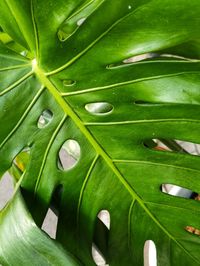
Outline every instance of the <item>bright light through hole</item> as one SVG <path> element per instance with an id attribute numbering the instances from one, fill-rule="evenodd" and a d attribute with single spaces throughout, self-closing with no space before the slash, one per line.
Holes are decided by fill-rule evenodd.
<path id="1" fill-rule="evenodd" d="M 190 190 L 182 187 L 171 184 L 162 184 L 162 192 L 170 195 L 186 198 L 190 198 L 192 196 L 193 192 L 193 191 Z"/>
<path id="2" fill-rule="evenodd" d="M 59 152 L 58 165 L 59 169 L 63 170 L 67 170 L 70 169 L 75 166 L 78 162 L 80 158 L 81 152 L 79 144 L 77 141 L 70 139 L 63 144 Z"/>
<path id="3" fill-rule="evenodd" d="M 110 214 L 107 210 L 103 210 L 99 212 L 98 217 L 104 224 L 109 230 L 110 228 Z"/>
<path id="4" fill-rule="evenodd" d="M 108 264 L 106 264 L 106 261 L 102 254 L 100 253 L 98 249 L 93 242 L 92 247 L 92 256 L 96 265 L 99 266 L 108 266 Z"/>
<path id="5" fill-rule="evenodd" d="M 152 240 L 148 240 L 145 242 L 144 249 L 144 266 L 157 266 L 157 256 L 156 247 L 153 241 Z"/>

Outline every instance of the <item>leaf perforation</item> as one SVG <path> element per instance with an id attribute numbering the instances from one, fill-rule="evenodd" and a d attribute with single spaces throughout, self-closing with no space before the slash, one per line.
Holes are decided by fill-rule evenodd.
<path id="1" fill-rule="evenodd" d="M 78 54 L 73 58 L 65 64 L 62 66 L 54 70 L 45 73 L 46 76 L 50 76 L 55 74 L 65 69 L 71 65 L 81 57 L 87 52 L 97 43 L 105 36 L 116 26 L 125 19 L 142 8 L 143 8 L 144 4 L 143 6 L 139 6 L 139 7 L 132 11 L 129 11 L 129 13 L 119 19 L 114 23 L 105 31 L 89 45 L 81 52 Z"/>
<path id="2" fill-rule="evenodd" d="M 87 118 L 82 120 L 81 115 L 77 114 L 76 111 L 71 108 L 71 98 L 68 103 L 68 99 L 67 96 L 79 95 L 79 94 L 85 94 L 85 100 L 89 94 L 89 93 L 96 92 L 96 91 L 107 90 L 109 92 L 110 88 L 117 88 L 121 86 L 125 86 L 130 84 L 137 83 L 137 82 L 144 82 L 149 80 L 161 79 L 166 77 L 180 76 L 180 75 L 187 75 L 188 78 L 184 84 L 187 84 L 188 81 L 188 85 L 191 80 L 194 84 L 196 79 L 198 79 L 197 75 L 199 75 L 200 73 L 199 71 L 189 71 L 189 67 L 187 72 L 187 68 L 185 72 L 179 72 L 174 74 L 158 75 L 159 76 L 146 77 L 141 79 L 136 79 L 118 83 L 114 81 L 113 84 L 102 86 L 101 85 L 105 85 L 102 83 L 95 86 L 100 86 L 93 89 L 94 86 L 90 85 L 88 87 L 93 87 L 88 89 L 82 89 L 87 86 L 87 84 L 80 87 L 81 90 L 63 93 L 60 93 L 59 90 L 55 87 L 53 81 L 47 78 L 67 68 L 80 59 L 79 58 L 85 55 L 85 53 L 94 47 L 105 36 L 116 26 L 120 21 L 123 21 L 126 17 L 141 9 L 144 8 L 144 13 L 147 11 L 149 6 L 149 2 L 152 2 L 151 9 L 153 7 L 154 2 L 156 3 L 156 1 L 146 1 L 148 3 L 143 4 L 143 0 L 139 7 L 134 10 L 135 7 L 128 6 L 129 9 L 134 8 L 131 10 L 130 13 L 120 18 L 120 19 L 110 26 L 107 26 L 106 31 L 94 38 L 96 40 L 90 42 L 85 46 L 85 49 L 77 50 L 81 52 L 77 52 L 77 54 L 71 60 L 68 61 L 66 59 L 67 64 L 61 65 L 62 63 L 60 63 L 61 66 L 55 69 L 56 66 L 48 66 L 48 63 L 46 63 L 47 71 L 50 71 L 45 74 L 43 70 L 39 68 L 36 64 L 36 67 L 33 67 L 32 73 L 30 75 L 35 73 L 42 85 L 43 85 L 42 90 L 45 87 L 49 92 L 53 99 L 55 99 L 63 110 L 65 115 L 62 120 L 55 125 L 56 129 L 51 131 L 53 131 L 53 135 L 50 138 L 48 136 L 46 150 L 44 150 L 44 156 L 42 154 L 41 164 L 39 165 L 39 173 L 36 180 L 35 193 L 40 193 L 40 190 L 39 190 L 40 182 L 42 180 L 44 169 L 46 167 L 47 158 L 49 158 L 50 151 L 58 132 L 60 132 L 62 127 L 61 122 L 63 121 L 64 124 L 66 122 L 66 118 L 69 117 L 88 141 L 92 145 L 96 152 L 96 156 L 88 167 L 87 172 L 81 188 L 78 200 L 78 208 L 77 208 L 77 228 L 78 228 L 80 221 L 79 221 L 79 213 L 82 207 L 82 201 L 84 196 L 84 193 L 88 184 L 88 181 L 90 181 L 90 177 L 94 170 L 96 162 L 98 161 L 98 158 L 102 158 L 112 172 L 114 173 L 120 184 L 122 184 L 127 191 L 132 196 L 133 201 L 131 202 L 129 207 L 129 212 L 128 212 L 128 245 L 130 250 L 132 233 L 131 230 L 133 225 L 131 225 L 131 215 L 132 215 L 134 204 L 138 203 L 140 208 L 143 209 L 144 212 L 146 212 L 147 216 L 158 226 L 158 229 L 161 229 L 166 234 L 167 240 L 170 243 L 170 254 L 171 255 L 167 263 L 169 262 L 173 264 L 174 262 L 171 262 L 174 254 L 171 252 L 171 245 L 173 241 L 176 243 L 178 248 L 182 249 L 191 258 L 195 261 L 195 265 L 200 264 L 195 257 L 198 257 L 198 254 L 194 255 L 190 254 L 190 248 L 186 245 L 186 249 L 185 246 L 178 242 L 181 240 L 177 241 L 177 238 L 173 237 L 173 232 L 171 236 L 170 232 L 168 231 L 168 224 L 165 223 L 162 219 L 159 218 L 158 220 L 156 216 L 156 212 L 154 216 L 153 207 L 151 207 L 151 204 L 154 204 L 154 202 L 147 202 L 143 199 L 142 194 L 140 195 L 139 191 L 137 195 L 137 190 L 133 184 L 133 188 L 123 173 L 123 171 L 120 170 L 122 165 L 120 165 L 125 163 L 130 164 L 130 163 L 138 163 L 141 164 L 141 167 L 145 164 L 152 165 L 152 166 L 158 166 L 157 169 L 159 170 L 159 166 L 172 167 L 176 170 L 180 169 L 180 172 L 186 171 L 189 172 L 199 174 L 200 170 L 195 168 L 200 168 L 197 165 L 192 168 L 193 166 L 190 167 L 190 164 L 188 168 L 186 164 L 182 165 L 181 157 L 183 159 L 188 159 L 177 155 L 177 160 L 173 166 L 170 163 L 165 164 L 165 160 L 163 164 L 161 159 L 159 163 L 156 162 L 156 158 L 154 163 L 154 158 L 150 159 L 150 161 L 141 161 L 141 160 L 121 160 L 117 158 L 113 160 L 106 148 L 101 144 L 101 141 L 98 140 L 98 137 L 96 138 L 95 134 L 92 133 L 94 128 L 91 128 L 96 126 L 105 126 L 125 125 L 126 130 L 126 125 L 129 125 L 138 123 L 167 123 L 170 122 L 169 125 L 174 126 L 174 123 L 177 123 L 177 126 L 180 125 L 196 126 L 198 123 L 199 126 L 199 120 L 196 119 L 197 115 L 190 116 L 190 113 L 186 114 L 186 118 L 177 118 L 177 119 L 173 118 L 174 116 L 169 115 L 168 117 L 173 117 L 169 119 L 163 119 L 163 116 L 161 116 L 162 119 L 151 119 L 151 120 L 146 120 L 149 116 L 143 117 L 143 120 L 134 120 L 134 118 L 138 119 L 137 114 L 136 117 L 132 117 L 133 121 L 131 121 L 131 117 L 129 121 L 128 119 L 124 118 L 125 121 L 122 121 L 121 115 L 119 119 L 117 116 L 115 117 L 115 113 L 106 119 L 105 119 L 107 122 L 100 122 L 105 120 L 97 119 L 98 122 L 91 122 L 89 115 L 85 113 L 81 113 L 81 109 L 79 110 L 83 117 L 87 117 L 86 115 L 88 115 L 88 123 Z M 35 17 L 34 4 L 39 2 L 34 2 L 34 0 L 30 0 L 31 5 L 31 16 L 33 25 L 35 40 L 36 41 L 35 47 L 36 47 L 36 55 L 35 55 L 38 62 L 43 62 L 41 53 L 39 56 L 39 41 L 42 42 L 43 39 L 39 40 L 38 28 L 39 27 L 39 20 L 37 21 L 36 17 Z M 20 12 L 17 7 L 16 7 L 16 17 L 14 18 L 17 22 L 16 29 L 18 31 L 18 27 L 22 34 L 22 40 L 25 40 L 25 44 L 27 41 L 29 42 L 29 46 L 33 46 L 34 44 L 29 40 L 28 31 L 26 27 L 22 25 L 23 17 L 20 17 Z M 10 137 L 11 137 L 23 122 L 30 111 L 34 104 L 33 101 L 36 96 L 32 96 L 33 99 L 28 107 L 28 110 L 25 111 L 10 133 L 9 136 L 6 137 L 0 145 L 0 148 L 3 147 Z M 189 104 L 186 106 L 183 105 L 179 108 L 183 111 L 184 107 L 191 108 L 192 111 L 198 111 L 198 108 L 192 109 L 192 103 L 195 102 L 195 105 L 199 100 L 198 96 L 194 99 L 191 102 L 189 101 L 191 95 L 189 95 L 190 90 L 183 91 L 183 93 L 188 94 L 188 97 L 186 101 Z M 172 41 L 172 46 L 174 44 L 173 38 L 176 39 L 176 35 L 169 36 L 169 40 L 165 40 L 167 42 L 162 47 L 172 48 L 173 51 L 176 50 L 176 47 L 170 47 L 170 41 Z M 120 67 L 129 67 L 131 65 L 150 64 L 156 61 L 152 60 L 127 65 L 119 66 Z M 166 64 L 168 62 L 172 63 L 172 61 L 175 63 L 185 63 L 185 61 L 180 61 L 180 60 L 158 60 L 156 62 L 162 64 L 164 61 Z M 90 2 L 88 4 L 92 3 L 93 1 L 80 1 L 81 3 L 79 7 L 78 3 L 78 11 L 75 9 L 75 13 L 70 16 L 73 17 L 74 14 L 77 12 L 80 12 L 80 6 L 83 6 L 84 9 L 86 5 L 83 2 Z M 5 89 L 0 96 L 3 96 L 4 94 L 16 87 L 18 84 L 13 84 L 14 87 Z M 78 102 L 79 100 L 82 101 L 84 97 L 76 97 L 72 99 L 73 102 L 73 99 Z M 168 18 L 166 18 L 167 23 L 164 23 L 164 30 L 168 22 L 170 24 L 173 20 L 170 20 L 170 16 L 168 21 Z M 194 63 L 194 62 L 199 62 L 200 60 L 195 59 L 186 63 Z M 141 111 L 148 112 L 148 109 L 141 107 Z M 197 74 L 195 77 L 189 78 L 189 74 Z M 12 1 L 5 0 L 7 4 L 12 5 Z M 151 30 L 152 22 L 149 22 L 150 27 L 147 26 L 147 29 Z M 12 70 L 8 68 L 0 69 L 0 71 Z M 151 104 L 152 106 L 156 103 L 156 97 Z M 169 103 L 159 103 L 162 108 L 164 105 Z M 180 78 L 175 80 L 175 84 L 177 81 L 185 80 Z M 54 50 L 55 53 L 59 52 L 59 48 Z M 174 206 L 165 205 L 172 209 Z M 175 3 L 175 8 L 179 8 L 179 5 L 177 4 L 177 7 Z M 102 0 L 101 4 L 107 1 L 106 0 Z M 151 49 L 151 44 L 146 49 Z M 191 164 L 198 161 L 192 160 Z M 13 67 L 13 69 L 17 69 L 19 66 Z M 188 119 L 187 117 L 192 117 L 195 119 Z M 120 127 L 113 127 L 115 129 L 120 129 Z M 159 153 L 157 153 L 158 156 L 157 159 L 159 161 Z M 115 73 L 114 70 L 110 70 L 112 73 Z M 159 108 L 155 108 L 156 111 L 159 111 Z M 169 3 L 173 4 L 173 1 L 169 1 Z M 96 128 L 96 130 L 101 129 L 101 127 Z M 159 263 L 163 260 L 159 258 Z M 193 206 L 188 203 L 188 210 L 189 206 Z M 162 220 L 164 225 L 166 225 L 165 227 L 162 225 Z M 148 5 L 145 10 L 144 6 Z M 106 120 L 109 119 L 115 118 L 113 120 Z M 161 5 L 162 1 L 158 1 Z M 196 5 L 192 5 L 192 7 L 196 7 Z M 127 52 L 124 53 L 124 58 Z M 187 32 L 185 34 L 187 39 Z M 165 169 L 161 167 L 160 170 Z M 133 23 L 135 18 L 133 17 Z M 188 35 L 188 38 L 192 36 Z M 125 92 L 129 91 L 125 89 Z M 133 100 L 133 106 L 134 106 L 134 100 Z M 121 121 L 115 121 L 117 119 Z M 161 39 L 162 39 L 162 34 L 161 34 Z M 180 43 L 182 39 L 179 40 Z M 131 53 L 130 48 L 129 53 Z M 196 123 L 192 125 L 191 123 Z M 178 160 L 178 165 L 176 165 Z M 186 1 L 183 4 L 188 2 Z M 197 5 L 199 4 L 196 1 Z M 45 8 L 45 5 L 42 7 Z M 15 8 L 12 9 L 15 11 Z M 155 12 L 156 15 L 158 12 Z M 20 20 L 17 19 L 17 16 Z M 127 129 L 130 128 L 127 126 Z M 39 132 L 39 129 L 36 134 Z M 170 157 L 173 158 L 173 155 Z M 191 16 L 193 13 L 191 12 Z M 42 29 L 40 33 L 42 33 Z M 193 52 L 191 51 L 191 55 Z M 49 61 L 49 63 L 53 61 Z M 194 86 L 194 90 L 196 87 Z M 145 154 L 145 150 L 143 150 Z M 160 153 L 162 158 L 162 154 Z M 14 7 L 16 6 L 13 4 Z M 114 58 L 115 56 L 111 57 Z M 92 77 L 89 75 L 90 78 Z M 197 94 L 196 92 L 195 97 Z M 180 117 L 179 115 L 176 116 Z M 195 202 L 194 205 L 196 206 Z M 132 253 L 131 251 L 128 252 Z M 193 265 L 192 261 L 191 264 Z M 180 9 L 182 11 L 182 8 Z M 175 71 L 178 71 L 177 69 Z M 5 136 L 3 136 L 3 139 Z M 170 161 L 173 164 L 172 161 Z"/>
<path id="3" fill-rule="evenodd" d="M 151 212 L 144 202 L 133 188 L 129 183 L 123 176 L 117 167 L 114 163 L 114 162 L 107 154 L 99 144 L 90 132 L 86 127 L 86 126 L 63 98 L 61 94 L 54 86 L 48 78 L 46 74 L 36 65 L 34 70 L 37 76 L 44 86 L 46 86 L 49 91 L 53 96 L 55 99 L 61 106 L 66 115 L 70 116 L 71 118 L 95 149 L 97 153 L 100 157 L 101 156 L 110 169 L 111 169 L 118 179 L 123 185 L 128 192 L 129 192 L 133 199 L 137 200 L 137 201 L 141 207 L 147 214 L 164 233 L 171 239 L 190 257 L 198 264 L 200 263 L 190 254 L 190 252 L 185 249 L 168 231 L 156 218 Z"/>

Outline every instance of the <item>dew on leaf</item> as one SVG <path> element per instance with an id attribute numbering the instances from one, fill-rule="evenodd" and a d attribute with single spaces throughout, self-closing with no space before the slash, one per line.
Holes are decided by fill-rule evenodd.
<path id="1" fill-rule="evenodd" d="M 74 139 L 69 139 L 63 144 L 59 151 L 58 161 L 58 165 L 59 169 L 64 170 L 68 170 L 75 166 L 78 162 L 80 158 L 81 152 L 80 147 L 77 141 L 73 140 Z"/>

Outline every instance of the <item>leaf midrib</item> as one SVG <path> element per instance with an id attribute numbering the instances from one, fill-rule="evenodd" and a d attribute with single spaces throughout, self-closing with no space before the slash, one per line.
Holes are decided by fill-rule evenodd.
<path id="1" fill-rule="evenodd" d="M 194 257 L 170 234 L 164 226 L 160 224 L 160 223 L 149 210 L 146 205 L 144 201 L 141 199 L 137 193 L 125 179 L 116 166 L 115 166 L 113 161 L 104 150 L 87 128 L 78 116 L 72 109 L 70 105 L 65 101 L 60 93 L 57 89 L 48 78 L 44 71 L 39 68 L 37 64 L 34 64 L 33 70 L 40 81 L 48 90 L 61 107 L 65 113 L 65 114 L 69 116 L 87 139 L 96 151 L 97 155 L 101 156 L 112 171 L 130 194 L 139 204 L 147 214 L 167 236 L 171 239 L 193 260 L 199 265 L 200 265 L 199 261 Z"/>

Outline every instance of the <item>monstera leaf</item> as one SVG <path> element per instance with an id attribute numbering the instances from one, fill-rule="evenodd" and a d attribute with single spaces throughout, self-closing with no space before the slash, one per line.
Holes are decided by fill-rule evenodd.
<path id="1" fill-rule="evenodd" d="M 0 263 L 4 265 L 77 265 L 74 260 L 40 231 L 29 216 L 28 209 L 39 227 L 51 202 L 56 198 L 59 215 L 56 240 L 67 251 L 76 256 L 83 265 L 95 265 L 91 252 L 93 242 L 105 256 L 107 264 L 116 266 L 143 265 L 143 250 L 146 240 L 151 240 L 156 244 L 158 265 L 188 265 L 200 265 L 200 239 L 198 234 L 200 227 L 200 206 L 198 201 L 164 194 L 161 189 L 162 184 L 174 184 L 200 193 L 200 170 L 199 157 L 191 155 L 152 149 L 148 143 L 155 139 L 178 140 L 200 143 L 200 91 L 200 65 L 199 0 L 56 0 L 0 0 L 0 111 L 0 172 L 2 176 L 12 165 L 18 165 L 21 172 L 20 179 L 20 186 L 27 208 L 21 196 L 15 196 L 0 214 Z M 109 230 L 97 217 L 101 210 L 105 210 L 109 213 L 111 221 Z M 27 155 L 25 166 L 19 162 L 23 152 Z M 37 251 L 47 259 L 37 258 Z M 64 161 L 67 153 L 71 163 Z"/>

